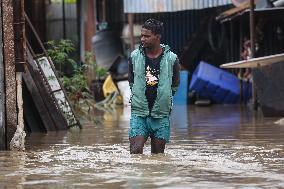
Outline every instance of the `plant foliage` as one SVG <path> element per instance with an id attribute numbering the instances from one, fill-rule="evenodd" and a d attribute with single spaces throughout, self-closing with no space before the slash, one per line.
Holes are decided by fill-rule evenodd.
<path id="1" fill-rule="evenodd" d="M 92 97 L 88 86 L 87 79 L 85 73 L 86 68 L 86 64 L 78 64 L 74 59 L 70 58 L 72 53 L 75 51 L 75 47 L 71 40 L 60 40 L 58 41 L 51 41 L 47 42 L 48 48 L 47 50 L 48 54 L 56 66 L 64 65 L 69 64 L 72 66 L 73 72 L 71 76 L 68 76 L 60 70 L 58 70 L 60 78 L 66 91 L 68 98 L 71 102 L 72 106 L 79 109 L 81 105 L 86 105 L 90 109 L 93 103 L 91 102 Z"/>

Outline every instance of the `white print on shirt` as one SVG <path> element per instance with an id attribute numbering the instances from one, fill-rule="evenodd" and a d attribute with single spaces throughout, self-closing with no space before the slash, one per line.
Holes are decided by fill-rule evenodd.
<path id="1" fill-rule="evenodd" d="M 151 86 L 155 86 L 158 82 L 158 78 L 152 74 L 155 72 L 156 72 L 156 70 L 152 70 L 149 66 L 147 66 L 146 71 L 146 77 L 145 75 L 147 85 Z"/>

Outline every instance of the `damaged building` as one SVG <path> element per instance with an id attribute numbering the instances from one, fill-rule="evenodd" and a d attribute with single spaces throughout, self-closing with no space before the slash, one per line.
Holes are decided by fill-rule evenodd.
<path id="1" fill-rule="evenodd" d="M 65 94 L 64 88 L 59 80 L 52 61 L 48 56 L 45 48 L 37 32 L 29 18 L 25 12 L 25 4 L 24 0 L 2 0 L 0 8 L 2 18 L 0 23 L 1 31 L 1 41 L 0 46 L 1 50 L 0 65 L 0 149 L 5 150 L 14 147 L 24 149 L 24 142 L 25 132 L 41 132 L 65 130 L 73 126 L 81 126 L 75 115 Z M 43 52 L 39 56 L 39 51 Z"/>

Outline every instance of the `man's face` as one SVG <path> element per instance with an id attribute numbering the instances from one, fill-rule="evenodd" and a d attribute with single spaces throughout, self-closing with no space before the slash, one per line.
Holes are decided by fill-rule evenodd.
<path id="1" fill-rule="evenodd" d="M 155 44 L 159 42 L 160 38 L 160 35 L 159 34 L 155 34 L 150 30 L 143 28 L 141 30 L 141 42 L 143 47 L 146 48 L 150 48 L 155 45 Z"/>

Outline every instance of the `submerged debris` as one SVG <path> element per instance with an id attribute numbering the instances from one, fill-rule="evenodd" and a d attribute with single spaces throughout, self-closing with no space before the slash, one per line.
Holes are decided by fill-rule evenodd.
<path id="1" fill-rule="evenodd" d="M 282 118 L 277 121 L 273 123 L 280 125 L 284 125 L 284 118 Z"/>

